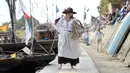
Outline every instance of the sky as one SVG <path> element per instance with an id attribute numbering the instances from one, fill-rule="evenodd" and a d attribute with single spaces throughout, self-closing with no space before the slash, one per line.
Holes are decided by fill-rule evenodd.
<path id="1" fill-rule="evenodd" d="M 7 2 L 6 4 L 5 0 L 0 0 L 0 25 L 5 22 L 8 21 L 10 21 L 10 17 L 8 7 Z"/>
<path id="2" fill-rule="evenodd" d="M 61 16 L 62 15 L 62 11 L 66 8 L 68 7 L 72 7 L 74 11 L 75 11 L 78 13 L 73 16 L 77 18 L 82 21 L 83 21 L 84 6 L 85 7 L 86 5 L 86 8 L 89 8 L 89 12 L 87 14 L 87 18 L 86 22 L 89 23 L 90 17 L 91 15 L 96 16 L 100 15 L 99 14 L 96 7 L 99 5 L 100 0 L 47 0 L 47 3 L 46 0 L 31 0 L 33 5 L 31 6 L 33 7 L 32 10 L 32 15 L 38 20 L 39 20 L 40 23 L 44 23 L 46 20 L 47 14 L 48 14 L 48 18 L 51 20 L 55 20 L 54 19 Z M 5 22 L 9 22 L 10 21 L 10 17 L 7 2 L 6 4 L 5 0 L 0 0 L 0 6 L 1 4 L 0 9 L 1 9 L 0 12 L 0 25 Z M 17 6 L 16 9 L 16 15 L 18 20 L 22 15 L 23 13 L 19 10 L 21 10 L 20 5 L 18 2 L 18 0 L 17 0 L 16 5 Z M 28 5 L 29 0 L 23 0 L 23 1 L 27 7 L 30 7 L 30 5 Z M 59 10 L 58 14 L 54 13 L 56 12 L 56 8 L 55 5 L 57 5 L 59 9 Z M 48 7 L 48 12 L 47 11 L 46 6 L 46 2 Z"/>
<path id="3" fill-rule="evenodd" d="M 74 16 L 80 20 L 83 21 L 83 17 L 84 9 L 85 5 L 87 7 L 85 8 L 89 8 L 89 12 L 87 14 L 87 19 L 91 19 L 90 18 L 91 15 L 96 16 L 100 15 L 99 14 L 96 7 L 99 5 L 100 0 L 59 0 L 58 4 L 59 6 L 61 9 L 60 14 L 64 9 L 65 8 L 69 7 L 69 6 L 73 8 L 73 10 L 77 12 L 76 16 L 75 14 Z M 61 6 L 62 7 L 60 7 L 60 6 Z M 88 21 L 87 20 L 87 22 L 88 22 Z"/>

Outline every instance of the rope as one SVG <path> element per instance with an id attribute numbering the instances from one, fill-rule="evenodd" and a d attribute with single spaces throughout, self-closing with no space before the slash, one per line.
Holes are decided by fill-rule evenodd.
<path id="1" fill-rule="evenodd" d="M 42 46 L 37 42 L 40 47 L 47 53 L 49 54 L 49 52 Z"/>
<path id="2" fill-rule="evenodd" d="M 71 34 L 72 39 L 79 39 L 84 31 L 84 29 L 81 22 L 79 20 L 75 20 L 74 22 L 73 20 L 72 27 L 72 36 Z M 80 22 L 80 25 L 77 23 Z"/>
<path id="3" fill-rule="evenodd" d="M 54 36 L 54 41 L 53 39 L 52 44 L 50 48 L 50 52 L 49 53 L 53 52 L 54 54 L 53 46 L 55 42 L 56 37 L 56 33 Z"/>
<path id="4" fill-rule="evenodd" d="M 38 6 L 38 5 L 35 0 L 32 1 L 36 4 L 37 7 L 36 9 L 45 20 L 44 16 L 46 16 L 41 14 L 45 12 L 44 11 L 43 9 L 38 9 L 37 8 L 40 8 Z M 48 18 L 48 20 L 49 20 L 49 19 Z"/>
<path id="5" fill-rule="evenodd" d="M 61 22 L 61 17 L 56 24 L 57 25 L 58 25 L 58 26 L 55 27 L 58 28 L 55 30 L 57 30 L 55 34 L 54 37 L 54 39 L 50 48 L 50 52 L 48 53 L 55 52 L 53 51 L 53 47 L 56 37 L 57 34 L 58 36 L 58 32 L 57 32 L 59 29 L 59 27 L 58 23 L 60 20 Z M 62 19 L 62 23 L 63 25 L 63 21 Z"/>
<path id="6" fill-rule="evenodd" d="M 66 24 L 67 30 L 68 39 L 67 42 L 68 40 L 70 50 L 72 51 L 70 44 L 70 39 L 72 39 L 68 37 L 70 37 L 68 30 L 69 32 L 68 28 L 68 24 L 69 25 L 66 20 Z"/>

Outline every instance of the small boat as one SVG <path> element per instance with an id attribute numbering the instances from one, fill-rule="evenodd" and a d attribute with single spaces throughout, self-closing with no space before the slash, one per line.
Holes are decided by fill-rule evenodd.
<path id="1" fill-rule="evenodd" d="M 14 39 L 15 39 L 14 36 L 14 20 L 13 22 L 14 14 L 13 10 L 14 6 L 13 8 L 15 2 L 13 1 L 15 0 L 12 0 L 12 2 L 9 0 L 7 0 L 8 5 L 13 7 L 9 7 L 10 11 L 10 15 L 12 23 L 11 22 L 12 26 L 12 29 L 10 33 L 11 33 L 12 37 L 11 42 L 4 43 L 0 43 L 0 73 L 35 73 L 35 71 L 41 68 L 42 68 L 50 62 L 55 59 L 55 57 L 57 53 L 57 45 L 58 41 L 56 37 L 55 36 L 55 31 L 50 31 L 42 29 L 45 31 L 37 31 L 37 38 L 32 38 L 34 39 L 30 40 L 28 44 L 26 46 L 25 42 L 15 42 Z M 48 28 L 45 26 L 44 26 L 44 27 Z M 6 34 L 5 32 L 4 34 Z M 49 36 L 46 36 L 47 35 Z"/>
<path id="2" fill-rule="evenodd" d="M 43 67 L 53 60 L 54 60 L 57 53 L 57 45 L 58 41 L 59 40 L 51 38 L 53 39 L 43 40 L 45 39 L 41 40 L 40 39 L 38 40 L 34 40 L 33 45 L 33 54 L 31 55 L 29 55 L 21 49 L 25 48 L 23 47 L 31 48 L 32 45 L 30 41 L 28 45 L 25 44 L 25 42 L 9 43 L 1 43 L 0 46 L 0 54 L 1 52 L 0 59 L 0 73 L 26 73 L 26 72 L 29 73 L 35 73 L 36 69 L 37 71 L 38 69 Z M 44 34 L 46 31 L 38 31 L 42 34 L 40 35 L 44 35 Z M 11 58 L 11 54 L 13 54 L 15 53 L 16 57 Z M 49 34 L 49 31 L 47 31 L 48 32 Z M 50 33 L 52 33 L 51 31 Z"/>
<path id="3" fill-rule="evenodd" d="M 58 40 L 56 39 L 51 39 L 47 40 L 34 40 L 33 45 L 33 54 L 31 55 L 27 54 L 24 50 L 21 50 L 26 47 L 31 49 L 32 45 L 30 41 L 28 45 L 27 46 L 24 42 L 10 43 L 1 43 L 0 46 L 0 54 L 1 52 L 0 59 L 0 73 L 26 73 L 26 72 L 29 73 L 35 73 L 36 69 L 37 71 L 38 69 L 43 67 L 53 60 L 54 60 L 57 53 L 57 46 Z M 15 53 L 16 57 L 11 58 L 11 54 L 13 54 Z M 45 32 L 44 30 L 44 32 L 40 31 L 40 34 L 41 32 L 43 36 Z"/>

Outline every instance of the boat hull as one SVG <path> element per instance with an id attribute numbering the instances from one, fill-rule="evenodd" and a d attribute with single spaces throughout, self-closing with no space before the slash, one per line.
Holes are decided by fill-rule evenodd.
<path id="1" fill-rule="evenodd" d="M 0 73 L 35 73 L 35 71 L 39 69 L 44 67 L 45 66 L 50 62 L 55 59 L 55 55 L 45 55 L 47 56 L 43 55 L 45 56 L 40 56 L 26 57 L 22 59 L 13 59 L 15 58 L 10 59 L 0 60 Z"/>
<path id="2" fill-rule="evenodd" d="M 6 43 L 0 44 L 0 48 L 2 48 L 4 52 L 8 54 L 8 53 L 12 53 L 20 50 L 26 46 L 30 48 L 31 46 L 31 41 L 30 44 L 26 45 L 24 42 L 20 42 L 18 43 Z M 43 40 L 41 41 L 37 41 L 39 44 L 47 50 L 50 50 L 51 46 L 56 53 L 55 49 L 56 50 L 57 50 L 57 46 L 58 40 Z M 36 48 L 34 48 L 36 52 L 43 52 L 40 50 L 44 50 L 40 48 L 42 47 L 39 47 L 37 44 L 33 46 Z M 53 47 L 52 45 L 53 43 Z M 35 42 L 34 41 L 34 43 L 35 43 Z"/>
<path id="3" fill-rule="evenodd" d="M 0 62 L 0 73 L 36 73 L 34 72 L 40 68 L 43 68 L 45 66 L 50 62 L 55 59 L 55 57 L 57 53 L 57 40 L 46 40 L 44 41 L 38 41 L 38 42 L 42 47 L 39 47 L 38 44 L 37 45 L 34 41 L 35 44 L 33 45 L 34 49 L 33 47 L 34 50 L 32 51 L 36 52 L 34 54 L 30 56 L 26 54 L 23 51 L 21 52 L 25 54 L 21 54 L 24 56 L 23 57 L 18 59 L 19 58 L 11 58 L 1 59 Z M 26 46 L 25 43 L 9 43 L 7 44 L 0 44 L 0 46 L 4 52 L 6 54 L 10 56 L 10 54 L 14 53 L 20 50 Z M 27 45 L 28 48 L 32 47 L 31 46 L 31 44 Z M 49 51 L 51 52 L 50 53 L 45 52 L 47 51 L 50 52 Z M 49 50 L 51 49 L 54 51 L 51 51 Z M 42 46 L 43 47 L 45 48 L 43 50 Z M 53 43 L 53 47 L 52 45 Z"/>

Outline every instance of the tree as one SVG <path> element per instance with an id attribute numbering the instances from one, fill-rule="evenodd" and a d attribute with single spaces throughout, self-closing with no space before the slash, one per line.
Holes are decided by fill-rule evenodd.
<path id="1" fill-rule="evenodd" d="M 16 30 L 21 28 L 25 26 L 25 20 L 24 16 L 16 22 L 15 28 Z M 32 18 L 34 20 L 34 24 L 39 24 L 39 21 L 37 20 L 33 17 Z M 31 24 L 31 18 L 29 19 L 27 19 Z"/>
<path id="2" fill-rule="evenodd" d="M 100 11 L 99 11 L 101 15 L 105 15 L 105 14 L 107 10 L 109 2 L 110 3 L 115 4 L 119 4 L 124 1 L 127 1 L 125 0 L 101 0 L 100 2 L 100 6 L 98 6 L 98 8 Z M 100 8 L 101 9 L 99 9 L 99 8 Z"/>
<path id="3" fill-rule="evenodd" d="M 126 1 L 124 0 L 109 0 L 109 2 L 111 2 L 113 4 L 118 4 L 122 2 L 120 1 Z"/>
<path id="4" fill-rule="evenodd" d="M 100 1 L 100 5 L 99 8 L 100 6 L 100 11 L 99 11 L 101 15 L 104 15 L 106 13 L 107 7 L 109 3 L 109 0 L 102 0 Z"/>

